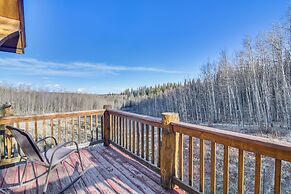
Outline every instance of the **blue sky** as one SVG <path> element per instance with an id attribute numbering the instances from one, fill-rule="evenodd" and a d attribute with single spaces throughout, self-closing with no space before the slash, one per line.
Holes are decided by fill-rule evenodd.
<path id="1" fill-rule="evenodd" d="M 185 0 L 181 1 L 165 0 L 130 0 L 126 1 L 108 0 L 88 0 L 84 1 L 74 0 L 24 0 L 26 26 L 27 46 L 25 55 L 18 55 L 0 52 L 0 82 L 16 85 L 23 83 L 39 89 L 77 91 L 97 93 L 120 92 L 127 88 L 170 82 L 182 81 L 186 78 L 192 78 L 199 74 L 201 66 L 209 60 L 215 60 L 222 49 L 230 53 L 240 48 L 243 38 L 248 35 L 253 37 L 266 30 L 270 29 L 272 25 L 284 20 L 288 10 L 289 0 L 223 0 L 219 1 L 213 0 Z"/>

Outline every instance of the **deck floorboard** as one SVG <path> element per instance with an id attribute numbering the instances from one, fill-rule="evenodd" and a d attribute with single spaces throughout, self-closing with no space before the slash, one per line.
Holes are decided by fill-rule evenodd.
<path id="1" fill-rule="evenodd" d="M 65 193 L 100 193 L 104 194 L 125 193 L 184 193 L 180 190 L 176 189 L 169 191 L 164 190 L 159 184 L 160 176 L 154 172 L 122 152 L 113 146 L 106 147 L 100 144 L 98 144 L 81 150 L 81 157 L 85 168 L 89 167 L 89 170 L 83 175 L 81 179 L 68 189 Z M 63 166 L 58 167 L 51 175 L 48 188 L 48 193 L 55 193 L 68 184 L 81 172 L 77 154 L 71 154 L 65 162 Z M 17 183 L 18 179 L 18 170 L 23 171 L 24 165 L 21 165 L 0 170 L 0 188 L 6 187 L 8 185 Z M 15 189 L 10 193 L 15 193 L 32 194 L 40 192 L 43 188 L 44 181 L 45 177 L 39 178 L 39 189 L 37 189 L 36 183 Z M 26 180 L 31 179 L 33 176 L 32 166 L 29 164 L 28 171 L 25 177 Z M 46 170 L 43 166 L 36 165 L 37 174 L 40 174 Z"/>

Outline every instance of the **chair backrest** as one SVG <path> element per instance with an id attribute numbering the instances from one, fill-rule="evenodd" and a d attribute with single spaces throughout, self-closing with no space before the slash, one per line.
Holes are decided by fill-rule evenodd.
<path id="1" fill-rule="evenodd" d="M 20 146 L 23 152 L 27 158 L 33 161 L 44 162 L 45 162 L 45 160 L 38 147 L 32 137 L 29 133 L 21 129 L 16 128 L 11 126 L 6 126 L 7 129 L 12 133 L 15 138 L 17 142 Z"/>

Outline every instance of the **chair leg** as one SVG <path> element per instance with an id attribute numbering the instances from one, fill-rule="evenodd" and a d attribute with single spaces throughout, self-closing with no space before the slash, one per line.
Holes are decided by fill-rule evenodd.
<path id="1" fill-rule="evenodd" d="M 50 165 L 48 170 L 45 182 L 44 186 L 43 193 L 46 193 L 48 185 L 49 178 L 52 168 L 52 166 Z"/>
<path id="2" fill-rule="evenodd" d="M 31 163 L 32 165 L 33 172 L 36 180 L 37 190 L 39 187 L 39 185 L 37 176 L 34 162 Z"/>
<path id="3" fill-rule="evenodd" d="M 26 160 L 24 168 L 20 182 L 20 186 L 23 184 L 24 176 L 26 172 L 27 164 L 28 166 L 28 161 Z"/>

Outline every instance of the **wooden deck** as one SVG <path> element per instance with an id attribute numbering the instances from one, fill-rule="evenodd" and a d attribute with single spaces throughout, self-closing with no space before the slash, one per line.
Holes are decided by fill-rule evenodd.
<path id="1" fill-rule="evenodd" d="M 164 190 L 160 185 L 160 179 L 159 175 L 144 166 L 119 150 L 112 146 L 106 147 L 100 144 L 81 150 L 81 156 L 85 167 L 92 165 L 83 177 L 66 191 L 66 193 L 148 193 L 183 193 L 180 189 L 176 189 L 169 191 Z M 77 167 L 78 158 L 76 154 L 72 154 L 66 161 L 63 168 L 62 165 L 52 173 L 48 189 L 48 193 L 55 193 L 70 182 L 74 177 L 78 176 L 78 170 L 80 173 L 80 168 Z M 24 165 L 8 168 L 0 170 L 0 184 L 1 188 L 5 187 L 10 184 L 16 183 L 19 180 L 17 175 L 18 171 L 22 172 Z M 10 193 L 39 193 L 35 183 L 14 190 Z M 25 179 L 27 180 L 33 177 L 32 167 L 30 165 Z M 45 169 L 40 166 L 36 166 L 37 174 L 41 174 Z M 40 188 L 41 190 L 44 183 L 44 176 L 40 180 Z"/>

